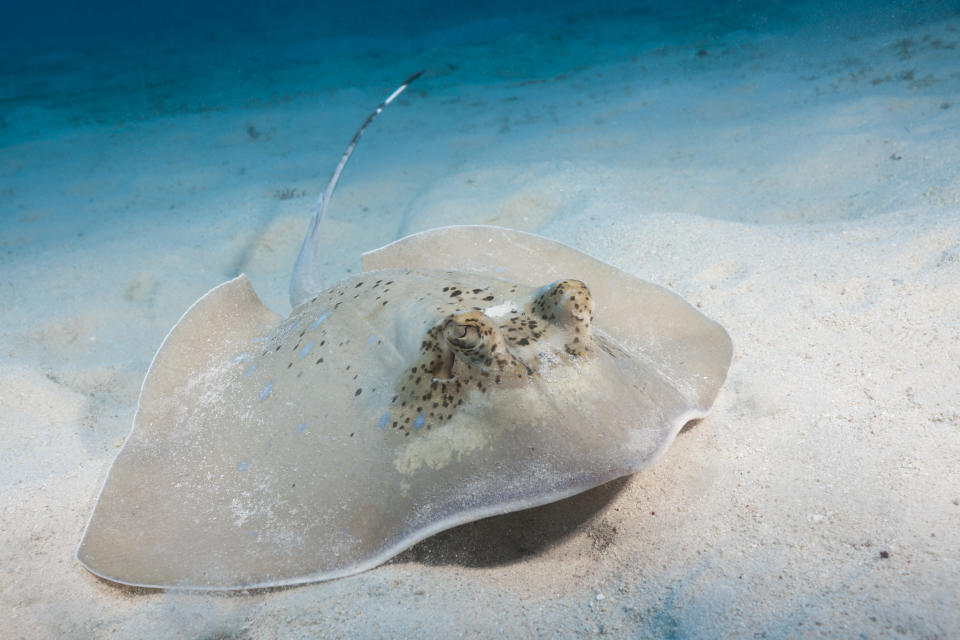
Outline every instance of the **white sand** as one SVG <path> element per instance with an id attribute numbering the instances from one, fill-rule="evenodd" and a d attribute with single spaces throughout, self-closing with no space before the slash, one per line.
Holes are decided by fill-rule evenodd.
<path id="1" fill-rule="evenodd" d="M 530 230 L 567 242 L 638 276 L 671 288 L 728 328 L 736 348 L 729 379 L 709 417 L 684 433 L 652 469 L 561 503 L 477 523 L 436 536 L 383 567 L 350 578 L 278 591 L 224 596 L 130 591 L 96 579 L 74 561 L 74 551 L 108 467 L 129 429 L 142 376 L 160 340 L 186 307 L 209 288 L 244 270 L 269 306 L 286 313 L 287 282 L 312 202 L 356 125 L 404 73 L 369 72 L 361 85 L 253 105 L 77 126 L 57 110 L 7 113 L 12 142 L 0 148 L 0 632 L 3 638 L 580 637 L 877 637 L 944 638 L 960 636 L 960 71 L 960 18 L 950 17 L 893 29 L 858 29 L 854 17 L 829 29 L 805 24 L 773 33 L 698 23 L 683 43 L 660 44 L 654 29 L 633 56 L 621 42 L 605 60 L 577 66 L 576 55 L 629 30 L 611 24 L 601 35 L 573 25 L 553 39 L 536 31 L 492 44 L 448 44 L 399 56 L 407 71 L 423 63 L 435 69 L 369 131 L 347 172 L 329 221 L 331 282 L 358 265 L 358 254 L 403 234 L 441 224 L 486 222 Z M 292 70 L 278 81 L 303 86 Z M 377 60 L 360 60 L 357 69 L 376 69 Z"/>

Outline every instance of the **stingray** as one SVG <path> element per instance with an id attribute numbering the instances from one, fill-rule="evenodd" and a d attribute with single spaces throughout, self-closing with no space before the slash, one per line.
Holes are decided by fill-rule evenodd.
<path id="1" fill-rule="evenodd" d="M 370 569 L 434 533 L 478 519 L 556 501 L 645 468 L 664 452 L 684 424 L 706 414 L 726 377 L 732 346 L 725 330 L 670 291 L 637 278 L 559 242 L 523 232 L 488 226 L 453 226 L 417 233 L 362 256 L 363 272 L 324 290 L 317 286 L 318 229 L 341 171 L 366 125 L 406 87 L 406 82 L 373 112 L 351 141 L 318 203 L 291 281 L 292 312 L 285 319 L 264 306 L 243 274 L 215 288 L 194 303 L 164 339 L 143 381 L 133 428 L 110 469 L 76 555 L 93 574 L 114 582 L 141 587 L 219 590 L 271 587 L 337 578 Z"/>

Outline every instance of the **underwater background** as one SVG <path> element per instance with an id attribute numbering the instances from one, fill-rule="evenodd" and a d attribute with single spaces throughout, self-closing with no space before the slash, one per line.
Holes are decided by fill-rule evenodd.
<path id="1" fill-rule="evenodd" d="M 728 637 L 950 637 L 960 634 L 960 414 L 955 383 L 960 367 L 960 2 L 917 2 L 363 2 L 192 3 L 10 2 L 0 20 L 0 548 L 2 637 L 452 637 Z M 543 234 L 677 292 L 729 329 L 736 353 L 728 384 L 711 415 L 680 438 L 658 465 L 597 494 L 447 532 L 372 572 L 328 583 L 232 598 L 121 590 L 88 575 L 72 558 L 103 477 L 130 427 L 141 382 L 156 348 L 189 305 L 215 285 L 245 272 L 269 308 L 288 313 L 288 281 L 316 199 L 358 125 L 401 81 L 420 69 L 425 73 L 369 127 L 347 167 L 325 222 L 324 276 L 331 284 L 359 267 L 359 255 L 412 232 L 449 224 L 493 224 Z"/>

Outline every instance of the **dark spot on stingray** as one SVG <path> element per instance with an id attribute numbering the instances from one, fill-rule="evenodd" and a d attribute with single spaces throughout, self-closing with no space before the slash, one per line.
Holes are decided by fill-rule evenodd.
<path id="1" fill-rule="evenodd" d="M 361 394 L 362 390 L 362 388 L 358 388 L 355 392 L 354 396 L 358 396 Z"/>

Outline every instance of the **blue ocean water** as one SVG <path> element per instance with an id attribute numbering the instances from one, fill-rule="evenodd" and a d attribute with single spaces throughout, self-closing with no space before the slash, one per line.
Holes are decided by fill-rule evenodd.
<path id="1" fill-rule="evenodd" d="M 668 211 L 755 224 L 806 223 L 867 217 L 922 206 L 928 215 L 952 215 L 959 190 L 951 158 L 960 157 L 960 3 L 949 0 L 921 2 L 548 2 L 369 2 L 341 5 L 288 1 L 277 3 L 40 2 L 11 4 L 0 23 L 0 246 L 9 256 L 2 275 L 6 290 L 56 264 L 88 273 L 125 267 L 169 283 L 168 268 L 198 280 L 167 305 L 179 310 L 200 290 L 243 271 L 283 293 L 313 205 L 350 137 L 372 108 L 414 70 L 426 73 L 371 126 L 345 172 L 329 212 L 325 270 L 331 281 L 357 268 L 359 254 L 414 231 L 445 224 L 486 223 L 552 235 L 576 244 L 578 227 Z M 284 295 L 266 293 L 270 305 L 282 309 Z M 97 282 L 73 295 L 98 295 Z"/>
<path id="2" fill-rule="evenodd" d="M 680 50 L 715 58 L 722 48 L 773 38 L 788 41 L 798 33 L 816 36 L 820 45 L 908 29 L 957 17 L 960 7 L 952 0 L 909 2 L 767 2 L 759 0 L 712 2 L 604 1 L 593 3 L 553 1 L 449 3 L 420 0 L 334 4 L 292 0 L 270 3 L 116 2 L 115 1 L 10 3 L 0 24 L 0 137 L 4 145 L 45 135 L 58 128 L 135 121 L 164 116 L 286 103 L 349 87 L 382 90 L 417 69 L 427 69 L 435 86 L 541 83 L 559 75 L 571 75 L 593 67 L 649 57 L 663 57 Z M 817 50 L 799 48 L 789 53 L 792 66 L 815 61 Z"/>
<path id="3" fill-rule="evenodd" d="M 249 231 L 243 248 L 230 250 L 213 269 L 226 276 L 253 271 L 264 246 L 278 254 L 272 279 L 284 278 L 310 210 L 347 141 L 370 110 L 413 71 L 426 73 L 370 129 L 346 171 L 330 213 L 330 271 L 334 278 L 355 267 L 356 255 L 411 232 L 442 224 L 490 223 L 541 232 L 590 211 L 593 220 L 671 211 L 750 223 L 803 223 L 872 216 L 921 205 L 947 212 L 957 196 L 953 167 L 944 159 L 960 153 L 959 3 L 948 0 L 921 2 L 552 2 L 439 3 L 417 0 L 343 5 L 289 1 L 272 4 L 49 2 L 12 5 L 0 26 L 0 244 L 14 252 L 57 249 L 65 242 L 110 251 L 140 246 L 144 233 L 152 234 L 151 248 L 181 246 L 184 228 L 208 245 Z"/>

